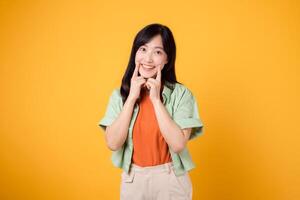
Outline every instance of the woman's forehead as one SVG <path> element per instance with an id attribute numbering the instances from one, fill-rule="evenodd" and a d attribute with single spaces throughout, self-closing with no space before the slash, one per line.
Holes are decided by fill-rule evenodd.
<path id="1" fill-rule="evenodd" d="M 163 48 L 162 41 L 162 39 L 160 35 L 156 35 L 158 36 L 153 37 L 150 41 L 144 44 L 144 46 L 154 48 Z"/>

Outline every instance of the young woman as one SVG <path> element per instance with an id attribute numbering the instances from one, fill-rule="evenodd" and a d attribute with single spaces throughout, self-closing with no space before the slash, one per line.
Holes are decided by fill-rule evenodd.
<path id="1" fill-rule="evenodd" d="M 110 96 L 105 115 L 99 122 L 99 126 L 105 130 L 105 138 L 108 148 L 113 150 L 112 161 L 115 166 L 124 169 L 121 175 L 120 194 L 120 200 L 141 200 L 145 199 L 170 200 L 192 199 L 192 183 L 188 171 L 195 167 L 186 145 L 188 141 L 196 137 L 202 133 L 203 124 L 199 117 L 196 99 L 190 90 L 176 79 L 175 69 L 176 47 L 173 35 L 167 26 L 155 23 L 147 25 L 137 33 L 134 40 L 128 65 L 120 88 L 115 88 Z"/>

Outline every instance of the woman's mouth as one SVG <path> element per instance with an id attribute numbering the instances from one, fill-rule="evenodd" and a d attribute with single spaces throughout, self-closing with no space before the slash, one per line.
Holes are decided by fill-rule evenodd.
<path id="1" fill-rule="evenodd" d="M 154 69 L 156 67 L 142 64 L 143 69 L 147 70 L 145 71 L 150 71 Z"/>

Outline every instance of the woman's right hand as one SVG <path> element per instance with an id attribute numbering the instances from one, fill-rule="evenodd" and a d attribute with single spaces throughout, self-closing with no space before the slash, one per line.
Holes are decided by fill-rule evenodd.
<path id="1" fill-rule="evenodd" d="M 130 91 L 128 97 L 130 99 L 134 101 L 134 102 L 139 98 L 140 94 L 140 92 L 142 85 L 145 85 L 143 84 L 147 82 L 146 81 L 144 77 L 138 75 L 138 72 L 140 67 L 140 63 L 138 62 L 137 61 L 134 72 L 132 76 L 131 81 Z"/>

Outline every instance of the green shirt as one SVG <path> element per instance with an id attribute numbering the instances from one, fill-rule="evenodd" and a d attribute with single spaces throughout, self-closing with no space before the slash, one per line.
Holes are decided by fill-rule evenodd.
<path id="1" fill-rule="evenodd" d="M 196 99 L 192 93 L 188 88 L 183 85 L 179 83 L 175 83 L 174 91 L 165 85 L 163 89 L 163 103 L 170 115 L 173 120 L 181 129 L 186 128 L 192 128 L 191 136 L 190 136 L 189 140 L 193 139 L 203 133 L 203 124 L 199 116 L 198 111 L 198 107 Z M 134 123 L 136 119 L 139 109 L 138 103 L 135 105 L 129 127 L 128 132 L 127 138 L 123 145 L 120 149 L 113 151 L 112 158 L 112 163 L 117 167 L 122 168 L 125 172 L 129 173 L 130 166 L 132 162 L 133 146 L 132 134 Z M 105 131 L 106 127 L 112 124 L 122 110 L 123 106 L 122 98 L 120 93 L 120 89 L 116 87 L 113 91 L 109 99 L 107 108 L 104 117 L 97 124 Z M 175 172 L 177 176 L 184 174 L 186 172 L 196 167 L 192 159 L 186 146 L 181 152 L 177 153 L 173 152 L 171 148 L 169 148 Z"/>

